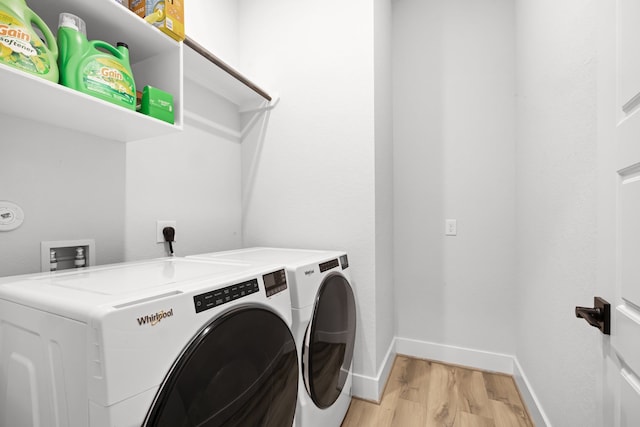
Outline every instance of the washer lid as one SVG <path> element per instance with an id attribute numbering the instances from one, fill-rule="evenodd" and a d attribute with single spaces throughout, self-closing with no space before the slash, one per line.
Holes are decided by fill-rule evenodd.
<path id="1" fill-rule="evenodd" d="M 73 271 L 69 273 L 63 272 L 47 276 L 41 276 L 37 280 L 47 283 L 51 286 L 75 290 L 86 293 L 109 295 L 118 295 L 129 294 L 148 289 L 164 287 L 171 284 L 178 284 L 206 278 L 219 277 L 241 272 L 247 270 L 247 264 L 231 263 L 207 263 L 177 258 L 167 258 L 143 263 L 115 265 L 111 267 Z"/>
<path id="2" fill-rule="evenodd" d="M 324 409 L 330 406 L 338 399 L 347 379 L 351 366 L 355 341 L 356 323 L 356 311 L 354 294 L 348 282 L 344 276 L 338 273 L 334 273 L 327 276 L 322 283 L 317 295 L 311 321 L 306 331 L 302 357 L 304 380 L 307 391 L 313 401 L 319 408 Z"/>
<path id="3" fill-rule="evenodd" d="M 95 308 L 118 306 L 149 297 L 171 293 L 178 294 L 205 285 L 209 290 L 228 281 L 257 274 L 263 270 L 240 263 L 222 262 L 210 262 L 180 258 L 164 258 L 149 261 L 126 263 L 34 275 L 26 278 L 17 277 L 15 281 L 7 280 L 0 283 L 0 298 L 80 320 L 84 320 L 96 314 Z"/>

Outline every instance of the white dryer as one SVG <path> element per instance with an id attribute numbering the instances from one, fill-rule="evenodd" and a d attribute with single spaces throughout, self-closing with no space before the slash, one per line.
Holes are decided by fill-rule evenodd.
<path id="1" fill-rule="evenodd" d="M 269 248 L 251 248 L 239 250 L 192 256 L 197 259 L 221 260 L 264 265 L 274 263 L 285 265 L 292 300 L 293 330 L 301 363 L 301 372 L 295 423 L 299 427 L 340 427 L 351 401 L 352 363 L 356 329 L 356 310 L 354 293 L 350 281 L 350 272 L 347 254 L 342 252 Z"/>
<path id="2" fill-rule="evenodd" d="M 119 426 L 262 426 L 279 427 L 293 425 L 298 383 L 298 365 L 294 339 L 290 330 L 291 318 L 289 290 L 284 269 L 280 266 L 253 267 L 239 263 L 215 263 L 179 258 L 154 260 L 4 279 L 0 280 L 0 427 L 51 426 L 88 427 Z"/>

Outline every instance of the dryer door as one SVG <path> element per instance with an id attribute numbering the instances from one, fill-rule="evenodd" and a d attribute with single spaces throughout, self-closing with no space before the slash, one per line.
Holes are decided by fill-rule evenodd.
<path id="1" fill-rule="evenodd" d="M 323 281 L 317 294 L 312 318 L 305 335 L 305 345 L 303 349 L 303 367 L 305 384 L 307 391 L 316 405 L 323 409 L 329 407 L 338 399 L 347 379 L 352 363 L 356 326 L 356 311 L 354 295 L 350 285 L 344 276 L 340 274 L 329 274 Z"/>
<path id="2" fill-rule="evenodd" d="M 279 316 L 264 308 L 245 306 L 232 310 L 214 320 L 199 331 L 176 361 L 162 383 L 142 426 L 167 427 L 223 426 L 227 427 L 254 426 L 273 427 L 292 426 L 297 396 L 298 366 L 295 342 L 289 328 Z"/>

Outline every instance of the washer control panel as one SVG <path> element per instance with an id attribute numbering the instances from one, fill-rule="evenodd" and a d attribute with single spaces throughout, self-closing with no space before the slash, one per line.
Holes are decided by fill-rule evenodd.
<path id="1" fill-rule="evenodd" d="M 198 313 L 224 304 L 238 299 L 259 291 L 258 279 L 252 279 L 252 280 L 236 284 L 205 293 L 194 296 L 195 311 Z"/>

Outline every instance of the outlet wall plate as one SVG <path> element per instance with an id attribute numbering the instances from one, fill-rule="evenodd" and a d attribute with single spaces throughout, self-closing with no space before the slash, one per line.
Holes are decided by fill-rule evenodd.
<path id="1" fill-rule="evenodd" d="M 173 227 L 176 232 L 176 236 L 177 234 L 176 221 L 174 220 L 157 220 L 157 224 L 156 237 L 157 238 L 156 242 L 159 243 L 164 243 L 165 241 L 163 233 L 163 229 L 166 227 Z M 175 236 L 174 237 L 174 242 L 177 240 Z"/>

